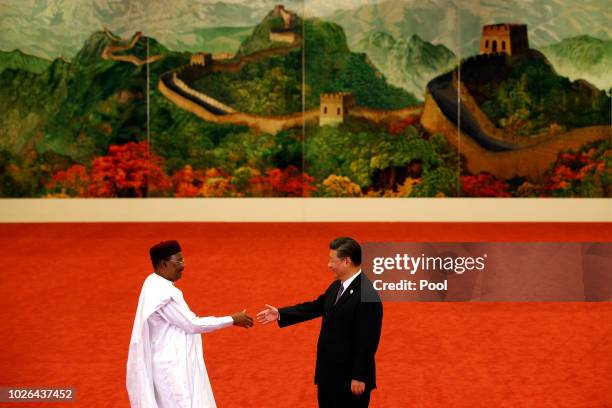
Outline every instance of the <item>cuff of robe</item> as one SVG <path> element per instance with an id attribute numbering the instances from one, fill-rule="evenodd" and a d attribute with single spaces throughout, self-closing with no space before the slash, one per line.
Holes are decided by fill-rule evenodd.
<path id="1" fill-rule="evenodd" d="M 228 327 L 233 325 L 234 321 L 232 317 L 230 316 L 225 316 L 220 318 L 219 318 L 221 325 L 223 328 Z"/>

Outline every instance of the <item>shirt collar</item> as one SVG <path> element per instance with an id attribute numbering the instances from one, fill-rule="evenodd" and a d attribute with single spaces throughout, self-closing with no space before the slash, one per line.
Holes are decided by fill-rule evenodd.
<path id="1" fill-rule="evenodd" d="M 162 276 L 154 272 L 153 271 L 153 275 L 157 278 L 163 282 L 168 283 L 172 285 L 174 285 L 174 282 L 165 278 Z"/>
<path id="2" fill-rule="evenodd" d="M 359 269 L 355 274 L 350 277 L 345 281 L 342 284 L 344 289 L 342 290 L 346 290 L 348 287 L 361 272 L 361 269 Z"/>

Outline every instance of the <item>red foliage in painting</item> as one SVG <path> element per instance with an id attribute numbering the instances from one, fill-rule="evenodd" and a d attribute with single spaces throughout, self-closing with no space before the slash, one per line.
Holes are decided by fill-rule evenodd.
<path id="1" fill-rule="evenodd" d="M 204 182 L 199 194 L 205 197 L 228 197 L 235 196 L 235 189 L 231 182 L 231 177 L 225 172 L 215 168 L 206 170 Z"/>
<path id="2" fill-rule="evenodd" d="M 605 164 L 603 160 L 597 161 L 593 159 L 594 148 L 590 152 L 569 152 L 559 153 L 556 161 L 550 170 L 544 175 L 543 192 L 544 195 L 557 191 L 568 190 L 572 188 L 572 183 L 581 181 L 586 177 L 598 173 L 602 173 L 605 168 Z"/>
<path id="3" fill-rule="evenodd" d="M 89 183 L 89 176 L 85 167 L 81 165 L 73 165 L 66 170 L 62 170 L 53 175 L 51 180 L 48 184 L 47 187 L 52 190 L 58 190 L 71 195 L 81 197 L 86 196 L 87 190 Z"/>
<path id="4" fill-rule="evenodd" d="M 88 190 L 89 196 L 102 197 L 145 197 L 151 193 L 163 193 L 169 186 L 169 182 L 162 169 L 162 158 L 149 152 L 147 142 L 132 142 L 122 145 L 111 145 L 106 156 L 94 159 L 90 173 L 90 184 Z"/>
<path id="5" fill-rule="evenodd" d="M 175 197 L 194 197 L 198 196 L 205 179 L 205 175 L 202 171 L 196 170 L 194 171 L 190 165 L 186 165 L 184 168 L 176 172 L 172 177 L 172 184 Z"/>
<path id="6" fill-rule="evenodd" d="M 405 128 L 409 126 L 414 125 L 418 123 L 418 116 L 409 116 L 399 121 L 390 123 L 387 130 L 389 134 L 398 135 L 404 132 Z"/>
<path id="7" fill-rule="evenodd" d="M 509 186 L 502 180 L 497 178 L 489 173 L 483 172 L 476 175 L 469 175 L 461 176 L 462 187 L 464 196 L 471 197 L 510 197 Z"/>
<path id="8" fill-rule="evenodd" d="M 107 155 L 95 158 L 89 171 L 82 165 L 75 165 L 66 170 L 57 172 L 48 185 L 49 189 L 64 195 L 87 197 L 145 197 L 151 195 L 167 195 L 172 194 L 176 197 L 216 197 L 271 196 L 292 197 L 308 196 L 317 189 L 313 186 L 314 179 L 294 166 L 289 166 L 283 169 L 275 168 L 268 169 L 263 175 L 255 169 L 243 168 L 242 175 L 231 175 L 221 169 L 213 168 L 203 170 L 193 169 L 189 164 L 173 174 L 171 178 L 167 177 L 162 169 L 163 159 L 150 153 L 146 142 L 110 146 Z"/>
<path id="9" fill-rule="evenodd" d="M 203 170 L 194 170 L 190 165 L 186 165 L 184 168 L 176 172 L 172 177 L 172 184 L 175 197 L 225 197 L 236 196 L 235 187 L 232 185 L 230 176 L 221 170 L 214 168 Z"/>
<path id="10" fill-rule="evenodd" d="M 250 181 L 251 189 L 253 195 L 295 197 L 308 197 L 317 188 L 312 185 L 314 178 L 305 173 L 301 173 L 297 167 L 293 166 L 289 166 L 284 169 L 272 168 L 267 170 L 265 175 L 254 175 Z"/>
<path id="11" fill-rule="evenodd" d="M 57 172 L 52 178 L 47 187 L 53 190 L 59 190 L 70 195 L 82 197 L 145 197 L 151 194 L 163 195 L 170 186 L 169 182 L 162 168 L 162 158 L 149 152 L 147 142 L 135 143 L 131 142 L 123 145 L 111 145 L 106 156 L 98 157 L 93 160 L 89 173 L 83 165 L 74 165 L 68 169 Z"/>

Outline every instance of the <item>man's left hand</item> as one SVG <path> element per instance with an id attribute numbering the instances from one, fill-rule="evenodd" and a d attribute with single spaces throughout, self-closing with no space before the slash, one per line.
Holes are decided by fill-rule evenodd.
<path id="1" fill-rule="evenodd" d="M 362 395 L 365 390 L 365 383 L 357 380 L 353 379 L 351 383 L 351 392 L 356 395 Z"/>

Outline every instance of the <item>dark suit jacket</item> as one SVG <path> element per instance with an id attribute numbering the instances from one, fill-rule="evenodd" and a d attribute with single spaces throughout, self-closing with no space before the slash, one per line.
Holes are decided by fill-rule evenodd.
<path id="1" fill-rule="evenodd" d="M 364 382 L 368 391 L 376 388 L 375 355 L 380 337 L 383 311 L 381 302 L 369 279 L 362 273 L 349 285 L 335 306 L 334 304 L 340 285 L 340 280 L 334 281 L 323 294 L 313 301 L 279 309 L 280 317 L 279 326 L 284 327 L 319 317 L 323 317 L 318 342 L 315 376 L 315 384 L 331 389 L 350 389 L 351 380 L 355 379 Z M 362 302 L 362 290 L 365 297 L 375 302 Z"/>

